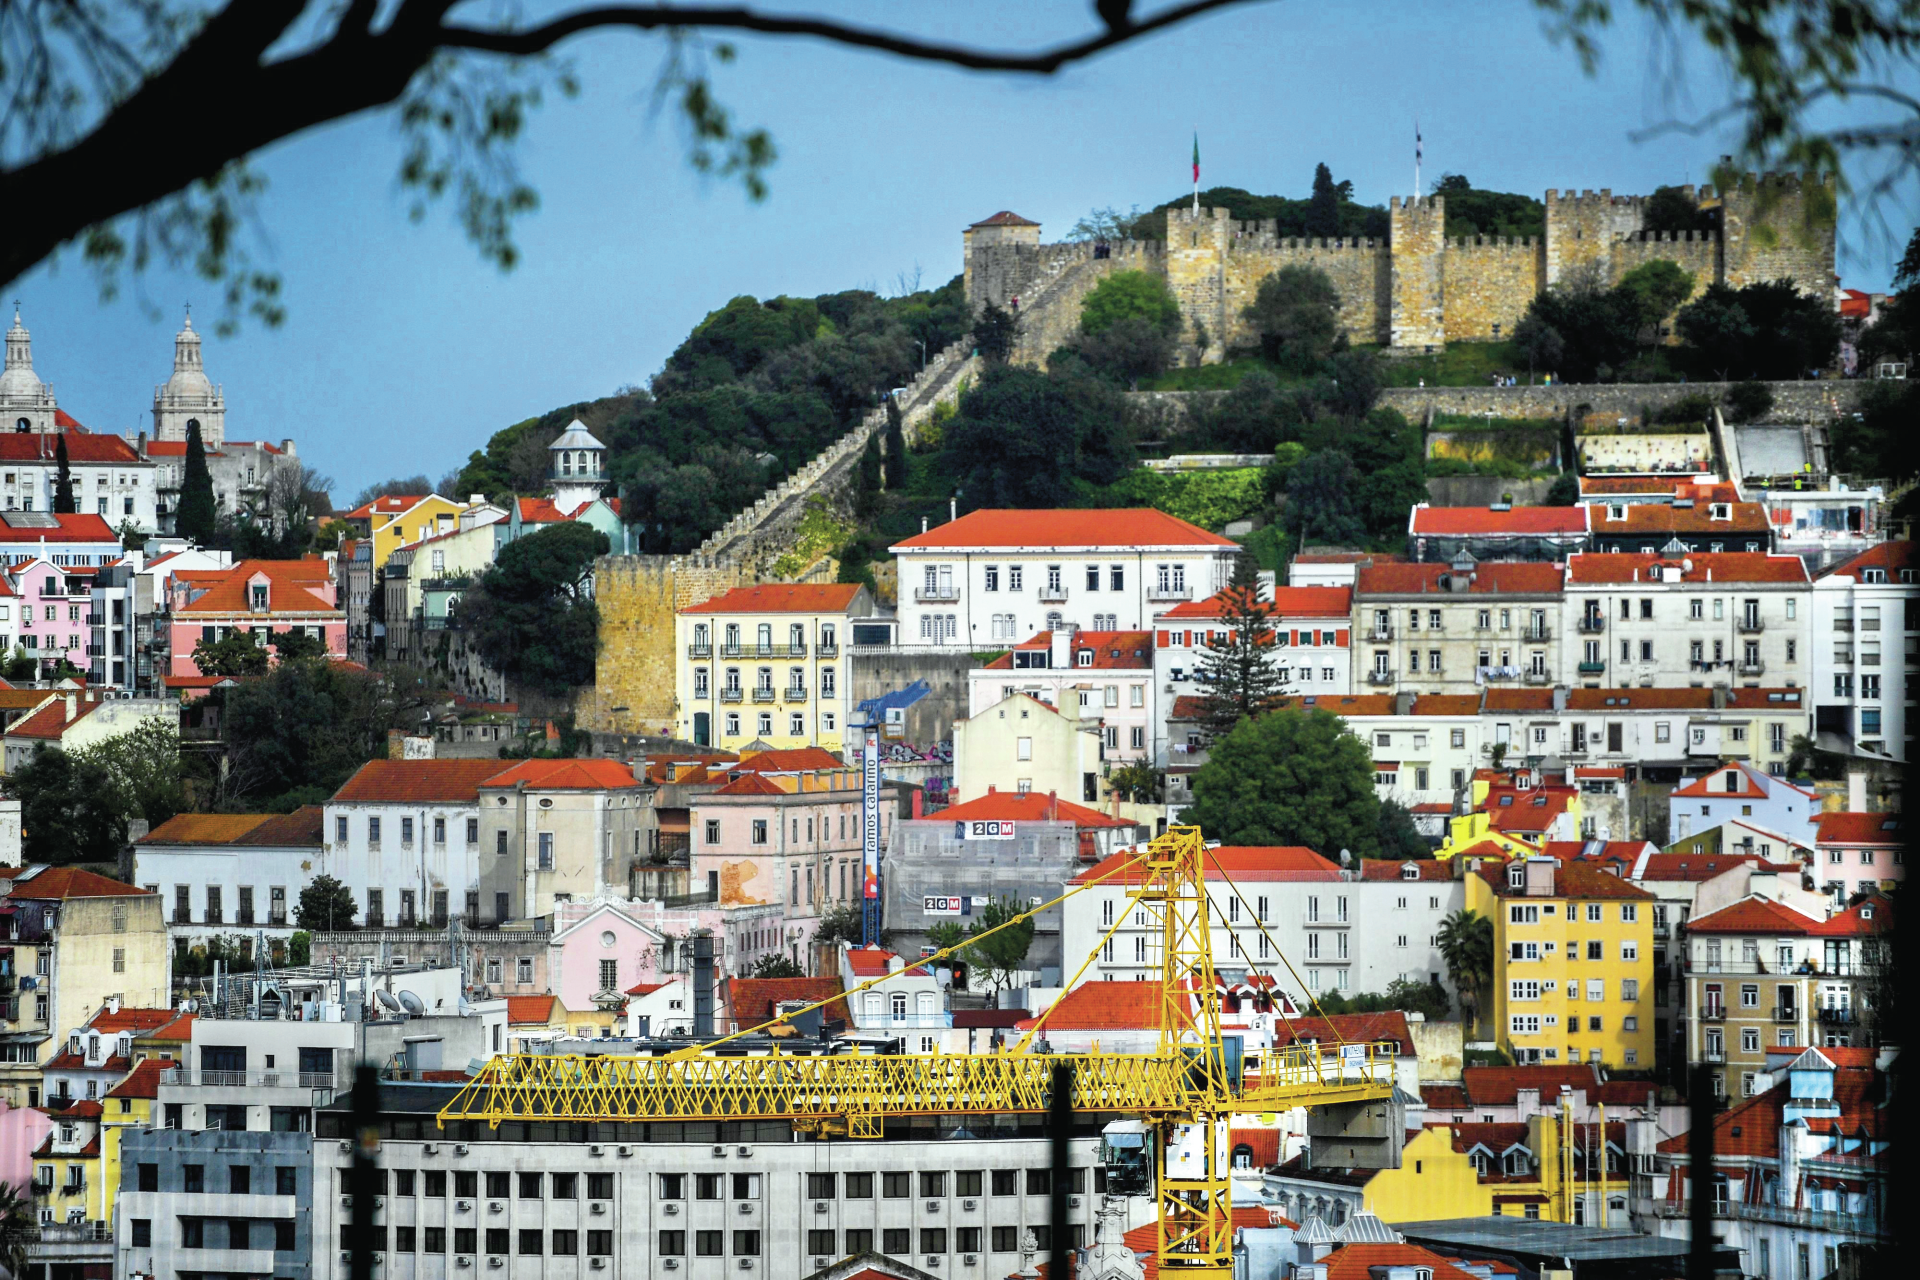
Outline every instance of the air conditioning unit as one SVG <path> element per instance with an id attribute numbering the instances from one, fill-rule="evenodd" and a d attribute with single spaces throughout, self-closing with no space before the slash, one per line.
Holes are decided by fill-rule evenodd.
<path id="1" fill-rule="evenodd" d="M 343 1154 L 351 1154 L 353 1147 L 351 1140 L 342 1140 L 339 1144 L 339 1151 Z"/>
<path id="2" fill-rule="evenodd" d="M 973 1266 L 978 1265 L 978 1256 L 974 1254 L 967 1254 L 963 1256 L 963 1264 L 967 1266 Z"/>
<path id="3" fill-rule="evenodd" d="M 741 1145 L 736 1148 L 736 1154 L 740 1157 L 751 1157 L 752 1150 L 749 1146 Z"/>
<path id="4" fill-rule="evenodd" d="M 965 1199 L 962 1203 L 963 1210 L 968 1211 L 976 1210 L 978 1206 L 977 1200 L 973 1199 Z"/>
<path id="5" fill-rule="evenodd" d="M 590 1268 L 596 1270 L 602 1270 L 606 1269 L 607 1262 L 605 1258 L 597 1256 L 590 1259 Z"/>
<path id="6" fill-rule="evenodd" d="M 737 1267 L 742 1270 L 748 1270 L 753 1268 L 754 1264 L 753 1259 L 749 1257 L 742 1257 L 737 1260 Z"/>
<path id="7" fill-rule="evenodd" d="M 589 1148 L 590 1155 L 594 1157 L 602 1157 L 605 1153 L 604 1147 L 599 1145 L 594 1145 Z"/>
<path id="8" fill-rule="evenodd" d="M 737 1212 L 742 1215 L 750 1215 L 754 1210 L 754 1206 L 752 1202 L 748 1201 L 740 1201 L 737 1206 Z"/>
<path id="9" fill-rule="evenodd" d="M 726 1147 L 717 1145 L 712 1148 L 712 1156 L 723 1158 L 726 1154 Z"/>
<path id="10" fill-rule="evenodd" d="M 666 1215 L 676 1215 L 680 1213 L 680 1205 L 676 1202 L 670 1202 L 662 1203 L 662 1212 Z"/>
<path id="11" fill-rule="evenodd" d="M 1082 1205 L 1082 1196 L 1070 1196 L 1068 1202 L 1070 1208 L 1080 1208 Z"/>
<path id="12" fill-rule="evenodd" d="M 378 1209 L 384 1208 L 385 1200 L 385 1196 L 376 1196 L 374 1202 L 375 1208 Z"/>
<path id="13" fill-rule="evenodd" d="M 943 1255 L 925 1255 L 924 1260 L 924 1265 L 928 1267 L 939 1267 L 944 1261 Z"/>
<path id="14" fill-rule="evenodd" d="M 348 1210 L 352 1209 L 353 1200 L 351 1195 L 341 1195 L 341 1208 Z"/>
<path id="15" fill-rule="evenodd" d="M 472 1202 L 467 1200 L 458 1200 L 456 1203 L 456 1212 L 469 1212 L 472 1208 Z"/>
<path id="16" fill-rule="evenodd" d="M 672 1257 L 663 1258 L 663 1268 L 669 1270 L 674 1270 L 680 1268 L 680 1263 L 679 1259 Z"/>
<path id="17" fill-rule="evenodd" d="M 438 1145 L 433 1143 L 425 1143 L 422 1148 L 422 1154 L 428 1156 L 437 1154 L 438 1150 Z"/>
<path id="18" fill-rule="evenodd" d="M 928 1213 L 937 1213 L 941 1210 L 942 1206 L 939 1200 L 930 1199 L 925 1202 L 925 1208 Z"/>
<path id="19" fill-rule="evenodd" d="M 496 1214 L 505 1212 L 506 1207 L 504 1203 L 499 1201 L 489 1201 L 489 1212 Z"/>
<path id="20" fill-rule="evenodd" d="M 352 1259 L 352 1255 L 350 1251 L 341 1251 L 340 1256 L 340 1260 L 342 1264 L 350 1264 Z"/>
<path id="21" fill-rule="evenodd" d="M 489 1269 L 498 1269 L 504 1267 L 505 1263 L 505 1259 L 501 1256 L 497 1255 L 489 1255 L 488 1262 Z"/>
<path id="22" fill-rule="evenodd" d="M 469 1147 L 465 1144 L 456 1144 L 454 1148 L 454 1154 L 457 1156 L 466 1156 L 469 1152 Z"/>
<path id="23" fill-rule="evenodd" d="M 629 1157 L 633 1155 L 633 1149 L 631 1146 L 623 1145 L 617 1148 L 617 1154 L 621 1157 Z"/>
<path id="24" fill-rule="evenodd" d="M 464 1255 L 456 1256 L 455 1263 L 456 1267 L 464 1269 L 472 1267 L 472 1260 L 471 1256 Z"/>
<path id="25" fill-rule="evenodd" d="M 824 1215 L 829 1213 L 830 1209 L 830 1205 L 826 1202 L 822 1201 L 814 1202 L 814 1212 L 818 1215 Z"/>
<path id="26" fill-rule="evenodd" d="M 831 1259 L 823 1256 L 816 1256 L 814 1259 L 814 1268 L 818 1270 L 830 1265 Z"/>
<path id="27" fill-rule="evenodd" d="M 607 1207 L 605 1203 L 601 1202 L 594 1202 L 591 1206 L 591 1213 L 598 1215 L 604 1215 L 607 1211 Z"/>

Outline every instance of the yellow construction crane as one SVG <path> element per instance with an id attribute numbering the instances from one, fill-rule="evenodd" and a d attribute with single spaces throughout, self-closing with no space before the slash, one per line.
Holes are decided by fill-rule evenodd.
<path id="1" fill-rule="evenodd" d="M 1089 887 L 1129 873 L 1138 880 L 1127 895 L 1160 936 L 1160 1041 L 1152 1054 L 1035 1052 L 1037 1025 L 1017 1046 L 992 1053 L 901 1056 L 793 1054 L 774 1048 L 762 1056 L 715 1056 L 715 1044 L 767 1029 L 808 1010 L 793 1010 L 759 1026 L 661 1057 L 508 1055 L 495 1057 L 440 1113 L 440 1121 L 540 1119 L 638 1121 L 712 1117 L 782 1119 L 819 1136 L 880 1137 L 889 1118 L 929 1115 L 1042 1114 L 1048 1112 L 1056 1063 L 1072 1063 L 1074 1110 L 1138 1117 L 1158 1141 L 1145 1155 L 1158 1206 L 1160 1275 L 1192 1280 L 1231 1280 L 1233 1260 L 1227 1137 L 1232 1114 L 1385 1100 L 1393 1093 L 1393 1063 L 1376 1059 L 1374 1045 L 1290 1045 L 1244 1059 L 1222 1035 L 1204 865 L 1211 859 L 1197 827 L 1176 827 L 1151 842 L 1146 852 L 999 927 L 1006 927 Z M 952 948 L 918 962 L 924 965 L 950 956 Z M 854 988 L 849 995 L 885 980 L 884 976 Z M 1121 912 L 1107 937 L 1132 913 Z"/>

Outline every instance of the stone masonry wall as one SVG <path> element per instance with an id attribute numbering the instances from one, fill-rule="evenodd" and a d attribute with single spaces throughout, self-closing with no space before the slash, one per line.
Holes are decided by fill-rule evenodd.
<path id="1" fill-rule="evenodd" d="M 1395 348 L 1416 350 L 1445 343 L 1444 322 L 1444 199 L 1440 197 L 1418 197 L 1402 202 L 1397 196 L 1389 204 L 1392 264 L 1390 345 Z"/>
<path id="2" fill-rule="evenodd" d="M 1533 237 L 1523 239 L 1464 237 L 1449 240 L 1443 260 L 1444 332 L 1447 341 L 1484 341 L 1509 339 L 1531 300 L 1538 292 L 1544 268 L 1544 247 Z"/>
<path id="3" fill-rule="evenodd" d="M 1734 287 L 1791 277 L 1805 291 L 1823 297 L 1834 283 L 1834 193 L 1831 187 L 1809 186 L 1795 175 L 1764 174 L 1760 176 L 1748 175 L 1721 196 L 1725 245 L 1725 277 Z"/>
<path id="4" fill-rule="evenodd" d="M 729 589 L 765 580 L 770 566 L 791 545 L 808 497 L 818 493 L 837 501 L 849 487 L 869 436 L 885 429 L 886 413 L 882 407 L 706 540 L 697 552 L 680 557 L 611 555 L 596 562 L 595 590 L 601 616 L 595 686 L 581 692 L 576 707 L 577 721 L 602 733 L 671 733 L 675 722 L 675 612 Z M 938 403 L 952 399 L 979 368 L 966 336 L 929 361 L 928 367 L 909 384 L 902 405 L 904 431 L 911 443 Z"/>

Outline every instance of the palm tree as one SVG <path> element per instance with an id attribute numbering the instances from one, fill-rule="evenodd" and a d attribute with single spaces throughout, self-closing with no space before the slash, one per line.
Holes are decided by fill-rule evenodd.
<path id="1" fill-rule="evenodd" d="M 31 1198 L 23 1199 L 16 1188 L 6 1182 L 0 1182 L 0 1267 L 11 1277 L 22 1277 L 26 1271 L 28 1246 L 34 1224 L 33 1220 L 34 1210 Z"/>
<path id="2" fill-rule="evenodd" d="M 1479 996 L 1491 982 L 1494 956 L 1494 934 L 1492 920 L 1466 908 L 1450 914 L 1442 923 L 1438 933 L 1439 948 L 1460 997 L 1463 1019 L 1470 1035 L 1477 1022 Z"/>

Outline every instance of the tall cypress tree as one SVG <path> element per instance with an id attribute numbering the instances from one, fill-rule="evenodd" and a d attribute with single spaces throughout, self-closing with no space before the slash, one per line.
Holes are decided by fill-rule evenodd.
<path id="1" fill-rule="evenodd" d="M 56 474 L 53 497 L 53 512 L 71 514 L 77 511 L 68 450 L 64 431 L 57 434 L 56 457 Z"/>
<path id="2" fill-rule="evenodd" d="M 1304 221 L 1307 234 L 1314 237 L 1331 237 L 1339 235 L 1340 192 L 1327 165 L 1321 163 L 1316 165 L 1312 188 Z"/>
<path id="3" fill-rule="evenodd" d="M 1210 639 L 1198 665 L 1198 680 L 1205 688 L 1200 710 L 1201 725 L 1210 741 L 1226 735 L 1244 718 L 1256 718 L 1273 710 L 1286 692 L 1274 662 L 1276 634 L 1272 624 L 1272 606 L 1263 599 L 1257 586 L 1230 586 L 1223 591 L 1220 620 L 1227 628 L 1224 638 Z"/>
<path id="4" fill-rule="evenodd" d="M 857 515 L 864 519 L 870 516 L 878 509 L 883 463 L 878 436 L 869 435 L 863 453 L 856 464 L 854 505 Z"/>
<path id="5" fill-rule="evenodd" d="M 183 477 L 175 523 L 175 534 L 204 545 L 211 542 L 217 531 L 217 512 L 211 475 L 206 460 L 204 444 L 197 419 L 189 422 Z"/>
<path id="6" fill-rule="evenodd" d="M 884 468 L 885 487 L 890 492 L 903 488 L 907 482 L 906 444 L 904 437 L 903 416 L 896 398 L 889 395 L 886 406 L 887 416 Z"/>

